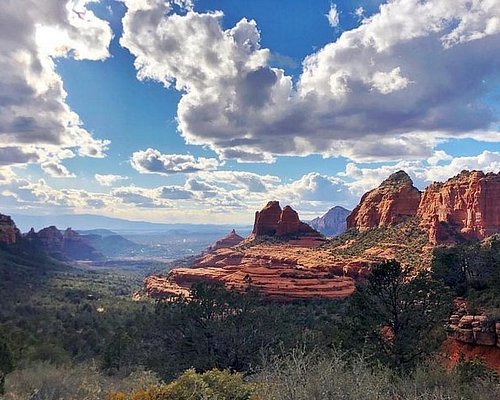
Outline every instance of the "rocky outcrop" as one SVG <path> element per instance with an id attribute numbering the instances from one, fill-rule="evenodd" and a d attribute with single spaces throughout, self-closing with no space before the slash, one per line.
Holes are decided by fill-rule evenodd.
<path id="1" fill-rule="evenodd" d="M 223 248 L 229 248 L 237 245 L 241 243 L 244 239 L 242 236 L 238 235 L 234 229 L 229 233 L 229 234 L 215 242 L 215 243 L 206 250 L 210 251 L 214 251 Z"/>
<path id="2" fill-rule="evenodd" d="M 489 320 L 487 316 L 483 315 L 463 315 L 455 314 L 450 317 L 449 326 L 452 338 L 460 342 L 469 344 L 485 346 L 496 346 L 500 347 L 500 323 Z"/>
<path id="3" fill-rule="evenodd" d="M 380 186 L 370 191 L 363 195 L 359 204 L 347 218 L 347 228 L 354 228 L 363 231 L 373 228 L 391 225 L 395 225 L 402 222 L 406 219 L 416 215 L 420 203 L 421 193 L 418 189 L 414 187 L 411 178 L 403 171 L 398 171 L 382 182 Z"/>
<path id="4" fill-rule="evenodd" d="M 79 233 L 75 231 L 68 227 L 63 234 L 63 254 L 67 257 L 71 259 L 78 260 L 88 260 L 95 261 L 100 260 L 104 258 L 103 254 L 99 252 L 83 237 Z"/>
<path id="5" fill-rule="evenodd" d="M 11 217 L 6 215 L 0 214 L 0 243 L 13 244 L 17 242 L 21 235 L 19 231 Z"/>
<path id="6" fill-rule="evenodd" d="M 166 276 L 148 276 L 145 281 L 145 291 L 148 296 L 155 298 L 162 298 L 174 295 L 188 296 L 190 287 L 195 283 L 202 282 L 222 283 L 228 288 L 242 291 L 250 287 L 258 291 L 264 296 L 274 299 L 283 300 L 321 298 L 344 298 L 353 293 L 355 287 L 354 278 L 365 275 L 368 271 L 367 265 L 360 260 L 353 260 L 346 269 L 346 262 L 339 262 L 327 251 L 288 244 L 263 244 L 250 247 L 223 248 L 204 255 L 197 259 L 190 268 L 175 268 Z"/>
<path id="7" fill-rule="evenodd" d="M 385 180 L 379 187 L 370 191 L 363 196 L 359 204 L 347 218 L 347 227 L 365 231 L 372 228 L 394 225 L 398 224 L 410 217 L 418 217 L 421 227 L 428 232 L 428 242 L 433 245 L 444 243 L 450 243 L 463 239 L 474 239 L 481 240 L 493 234 L 500 232 L 500 173 L 484 173 L 480 171 L 464 171 L 443 183 L 434 183 L 427 187 L 423 195 L 414 186 L 409 176 L 403 171 L 398 171 Z"/>
<path id="8" fill-rule="evenodd" d="M 254 227 L 252 232 L 254 236 L 298 236 L 302 235 L 311 236 L 321 236 L 320 234 L 305 223 L 301 222 L 297 213 L 289 206 L 287 206 L 282 210 L 278 201 L 270 201 L 261 211 L 257 211 L 255 215 Z"/>
<path id="9" fill-rule="evenodd" d="M 500 231 L 500 173 L 484 173 L 480 171 L 463 171 L 459 174 L 443 183 L 434 183 L 427 188 L 422 197 L 418 211 L 418 215 L 421 219 L 421 224 L 429 233 L 429 240 L 432 244 L 436 244 L 456 241 L 457 238 L 474 239 L 482 239 Z"/>
<path id="10" fill-rule="evenodd" d="M 45 228 L 44 228 L 37 233 L 35 237 L 38 241 L 43 250 L 44 250 L 51 255 L 57 258 L 63 258 L 63 236 L 61 232 L 54 226 L 50 226 Z"/>
<path id="11" fill-rule="evenodd" d="M 73 260 L 86 260 L 95 261 L 103 259 L 105 257 L 99 252 L 84 238 L 75 231 L 69 228 L 62 232 L 56 226 L 51 226 L 40 230 L 37 234 L 32 228 L 25 236 L 26 239 L 54 258 L 64 260 L 68 259 Z"/>
<path id="12" fill-rule="evenodd" d="M 339 235 L 345 231 L 347 227 L 347 223 L 346 218 L 350 215 L 351 211 L 339 206 L 335 206 L 322 216 L 316 218 L 309 222 L 310 226 L 322 234 L 328 236 L 335 236 Z"/>

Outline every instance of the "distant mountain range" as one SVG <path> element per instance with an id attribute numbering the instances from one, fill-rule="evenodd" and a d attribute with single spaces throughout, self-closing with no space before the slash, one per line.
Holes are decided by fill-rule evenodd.
<path id="1" fill-rule="evenodd" d="M 321 233 L 326 236 L 336 236 L 342 233 L 346 230 L 347 225 L 346 220 L 349 215 L 352 212 L 340 206 L 335 206 L 322 216 L 316 218 L 309 222 L 310 226 Z"/>
<path id="2" fill-rule="evenodd" d="M 110 230 L 120 234 L 128 233 L 147 232 L 157 232 L 178 231 L 202 233 L 205 232 L 226 233 L 234 228 L 246 230 L 251 230 L 249 226 L 220 225 L 212 224 L 161 223 L 154 223 L 143 221 L 134 221 L 117 218 L 100 216 L 89 214 L 69 214 L 57 215 L 37 216 L 18 214 L 14 214 L 12 217 L 21 231 L 26 232 L 33 227 L 36 231 L 47 226 L 54 225 L 61 229 L 69 227 L 77 231 L 103 229 Z"/>

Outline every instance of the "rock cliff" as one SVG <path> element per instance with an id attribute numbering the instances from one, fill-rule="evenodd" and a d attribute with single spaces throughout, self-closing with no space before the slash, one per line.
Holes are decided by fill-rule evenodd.
<path id="1" fill-rule="evenodd" d="M 270 201 L 262 210 L 256 212 L 254 225 L 252 233 L 256 236 L 290 236 L 294 235 L 317 236 L 321 236 L 320 234 L 305 223 L 301 222 L 296 211 L 289 206 L 287 206 L 282 210 L 278 201 Z"/>
<path id="2" fill-rule="evenodd" d="M 355 228 L 360 231 L 364 231 L 373 228 L 391 225 L 395 225 L 402 222 L 409 217 L 416 215 L 420 203 L 421 193 L 418 189 L 414 187 L 411 178 L 403 171 L 398 171 L 382 182 L 380 186 L 368 192 L 362 196 L 359 204 L 347 218 L 347 228 Z"/>
<path id="3" fill-rule="evenodd" d="M 32 228 L 25 236 L 26 239 L 34 244 L 51 256 L 58 259 L 85 260 L 89 260 L 94 261 L 103 259 L 105 257 L 99 252 L 84 238 L 77 232 L 69 228 L 62 232 L 56 226 L 51 226 L 40 230 L 37 234 Z"/>
<path id="4" fill-rule="evenodd" d="M 20 233 L 11 217 L 6 215 L 0 214 L 0 243 L 13 244 L 17 242 L 20 237 Z"/>
<path id="5" fill-rule="evenodd" d="M 482 239 L 500 231 L 500 173 L 484 173 L 480 171 L 464 171 L 443 183 L 433 183 L 425 190 L 420 203 L 418 211 L 422 227 L 429 231 L 429 241 L 434 244 L 454 241 L 458 238 L 473 239 Z"/>
<path id="6" fill-rule="evenodd" d="M 314 219 L 309 223 L 310 226 L 322 234 L 328 236 L 336 236 L 342 233 L 346 230 L 347 224 L 346 220 L 349 215 L 352 212 L 340 206 L 335 206 L 322 216 Z"/>

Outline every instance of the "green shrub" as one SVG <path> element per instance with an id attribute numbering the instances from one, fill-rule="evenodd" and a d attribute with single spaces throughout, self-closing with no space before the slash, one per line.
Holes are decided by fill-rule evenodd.
<path id="1" fill-rule="evenodd" d="M 129 396 L 122 392 L 116 392 L 109 395 L 107 400 L 250 400 L 257 388 L 255 384 L 245 382 L 241 374 L 227 371 L 213 370 L 200 374 L 191 369 L 187 371 L 176 380 L 169 384 L 159 385 L 148 388 L 135 391 Z"/>

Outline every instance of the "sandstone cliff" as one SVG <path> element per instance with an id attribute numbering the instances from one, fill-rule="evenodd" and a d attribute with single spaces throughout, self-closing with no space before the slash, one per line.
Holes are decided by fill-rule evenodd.
<path id="1" fill-rule="evenodd" d="M 0 243 L 11 244 L 16 243 L 20 236 L 20 233 L 11 217 L 6 215 L 0 214 Z"/>
<path id="2" fill-rule="evenodd" d="M 409 217 L 416 215 L 419 205 L 421 197 L 421 193 L 418 189 L 414 187 L 411 178 L 403 171 L 398 171 L 382 182 L 380 186 L 368 192 L 362 196 L 359 204 L 347 218 L 347 228 L 355 228 L 360 231 L 364 231 L 373 228 L 391 225 L 395 225 L 402 222 Z"/>
<path id="3" fill-rule="evenodd" d="M 262 210 L 256 212 L 253 231 L 253 235 L 258 236 L 290 236 L 294 235 L 321 236 L 320 234 L 305 223 L 301 222 L 296 211 L 289 206 L 287 206 L 282 210 L 278 201 L 270 201 Z"/>
<path id="4" fill-rule="evenodd" d="M 443 183 L 434 183 L 427 188 L 422 197 L 418 211 L 422 227 L 429 231 L 429 241 L 433 244 L 453 241 L 461 237 L 468 239 L 482 239 L 500 231 L 500 173 L 490 173 L 486 174 L 480 171 L 463 171 L 459 174 Z"/>

